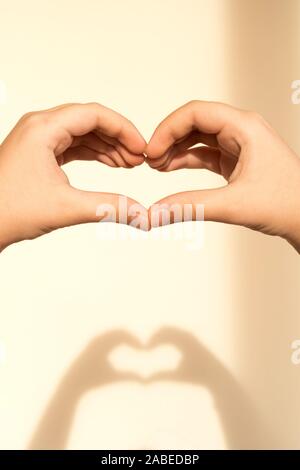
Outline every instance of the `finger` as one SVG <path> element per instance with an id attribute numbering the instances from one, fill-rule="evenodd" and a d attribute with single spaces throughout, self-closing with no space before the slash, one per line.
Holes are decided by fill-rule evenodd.
<path id="1" fill-rule="evenodd" d="M 141 154 L 135 154 L 131 152 L 122 144 L 116 139 L 108 136 L 98 131 L 95 131 L 96 134 L 101 140 L 114 147 L 123 158 L 128 165 L 132 166 L 132 167 L 141 165 L 145 160 L 145 157 L 143 153 Z"/>
<path id="2" fill-rule="evenodd" d="M 116 370 L 115 375 L 115 380 L 118 381 L 132 381 L 142 383 L 144 383 L 144 379 L 138 374 L 133 372 L 127 371 L 129 372 Z"/>
<path id="3" fill-rule="evenodd" d="M 234 156 L 225 154 L 225 153 L 218 150 L 203 146 L 201 147 L 193 148 L 168 160 L 165 164 L 156 170 L 167 172 L 182 169 L 205 169 L 221 175 L 228 181 L 236 166 L 237 160 Z"/>
<path id="4" fill-rule="evenodd" d="M 239 223 L 240 215 L 238 211 L 238 198 L 235 197 L 235 192 L 229 184 L 228 186 L 216 189 L 183 192 L 171 195 L 159 201 L 150 208 L 149 214 L 151 227 L 156 227 L 176 222 L 204 220 L 221 222 L 226 223 Z"/>
<path id="5" fill-rule="evenodd" d="M 210 147 L 217 148 L 219 147 L 219 143 L 215 134 L 206 134 L 202 132 L 198 131 L 192 131 L 192 132 L 178 141 L 173 145 L 174 153 L 181 153 L 191 147 L 199 143 L 204 144 Z"/>
<path id="6" fill-rule="evenodd" d="M 115 167 L 119 166 L 113 158 L 104 153 L 99 153 L 86 147 L 82 146 L 67 149 L 63 154 L 62 154 L 57 157 L 57 161 L 60 166 L 71 162 L 77 160 L 94 161 L 98 161 L 107 165 L 111 167 Z M 124 165 L 125 167 L 125 162 Z"/>
<path id="7" fill-rule="evenodd" d="M 113 330 L 108 332 L 103 335 L 100 336 L 99 339 L 101 342 L 105 341 L 106 346 L 107 344 L 108 349 L 113 349 L 121 344 L 126 344 L 131 346 L 134 348 L 138 349 L 142 348 L 142 344 L 139 338 L 126 330 L 119 329 L 117 330 Z"/>
<path id="8" fill-rule="evenodd" d="M 138 349 L 142 347 L 142 345 L 138 337 L 125 330 L 121 329 L 114 330 L 108 331 L 95 337 L 89 345 L 90 348 L 92 346 L 97 348 L 101 348 L 101 351 L 106 351 L 107 354 L 109 354 L 111 350 L 123 344 L 131 345 L 134 348 Z"/>
<path id="9" fill-rule="evenodd" d="M 172 145 L 165 153 L 162 157 L 157 158 L 153 159 L 151 158 L 147 158 L 146 161 L 152 168 L 158 169 L 166 164 L 172 158 L 180 154 L 185 152 L 189 149 L 197 144 L 201 143 L 213 148 L 218 148 L 219 146 L 216 136 L 212 134 L 205 134 L 201 132 L 197 131 L 192 131 L 192 132 Z"/>
<path id="10" fill-rule="evenodd" d="M 78 148 L 78 146 L 82 147 L 83 146 L 94 151 L 100 155 L 98 156 L 104 155 L 108 156 L 112 160 L 113 160 L 116 166 L 125 167 L 130 167 L 125 160 L 116 147 L 108 143 L 91 132 L 91 133 L 85 135 L 80 137 L 76 137 L 71 145 L 68 150 L 72 148 Z"/>
<path id="11" fill-rule="evenodd" d="M 163 344 L 169 344 L 177 348 L 181 355 L 180 360 L 176 369 L 176 374 L 178 377 L 178 371 L 182 362 L 186 355 L 188 358 L 191 354 L 191 350 L 194 351 L 199 347 L 199 343 L 196 337 L 192 334 L 179 328 L 172 326 L 165 326 L 155 332 L 155 333 L 149 341 L 147 345 L 150 349 L 154 348 Z"/>
<path id="12" fill-rule="evenodd" d="M 160 171 L 164 171 L 168 172 L 180 169 L 206 169 L 216 173 L 221 174 L 220 161 L 221 152 L 217 149 L 210 148 L 205 146 L 201 147 L 195 148 L 189 150 L 184 153 L 169 158 L 165 164 L 157 168 Z"/>
<path id="13" fill-rule="evenodd" d="M 58 145 L 70 146 L 70 140 L 75 136 L 80 136 L 88 133 L 94 130 L 98 130 L 109 136 L 117 139 L 131 152 L 138 154 L 143 153 L 146 144 L 142 136 L 133 124 L 127 119 L 118 113 L 97 103 L 90 103 L 86 104 L 74 104 L 63 106 L 58 109 L 52 110 L 50 114 L 55 123 L 56 132 L 52 144 L 53 150 L 57 150 Z"/>
<path id="14" fill-rule="evenodd" d="M 172 345 L 180 344 L 184 340 L 191 337 L 189 334 L 176 327 L 170 326 L 166 326 L 161 328 L 153 334 L 147 343 L 147 348 L 151 349 L 162 344 L 166 344 L 167 343 Z"/>
<path id="15" fill-rule="evenodd" d="M 218 148 L 219 146 L 216 136 L 202 133 L 198 131 L 193 131 L 187 136 L 178 141 L 167 150 L 163 156 L 155 159 L 149 158 L 146 159 L 147 164 L 152 168 L 160 170 L 160 169 L 168 164 L 172 158 L 176 157 L 176 156 L 186 152 L 192 147 L 200 143 L 207 145 L 213 148 Z"/>
<path id="16" fill-rule="evenodd" d="M 178 376 L 176 373 L 177 368 L 173 371 L 162 371 L 155 373 L 150 376 L 146 378 L 144 378 L 144 382 L 145 384 L 162 381 L 178 381 Z"/>
<path id="17" fill-rule="evenodd" d="M 186 136 L 195 130 L 205 134 L 213 134 L 218 135 L 224 130 L 226 126 L 231 125 L 235 126 L 241 121 L 242 111 L 221 103 L 198 101 L 193 101 L 183 106 L 172 113 L 156 128 L 146 148 L 146 153 L 148 158 L 153 159 L 161 157 L 172 145 Z M 235 135 L 233 132 L 233 141 L 231 144 L 235 151 L 239 150 L 239 143 L 235 141 Z"/>
<path id="18" fill-rule="evenodd" d="M 158 169 L 161 171 L 165 171 L 167 172 L 181 169 L 206 169 L 221 175 L 220 161 L 220 157 L 221 153 L 218 149 L 213 149 L 206 146 L 193 149 L 185 153 L 179 155 L 168 160 L 164 166 Z"/>
<path id="19" fill-rule="evenodd" d="M 65 185 L 61 190 L 59 211 L 56 215 L 56 222 L 58 227 L 62 227 L 84 223 L 95 222 L 112 222 L 130 225 L 145 231 L 149 231 L 149 221 L 147 209 L 134 200 L 118 194 L 84 191 Z"/>
<path id="20" fill-rule="evenodd" d="M 112 141 L 112 143 L 108 143 L 108 142 L 104 135 L 100 138 L 99 136 L 92 132 L 82 136 L 74 138 L 73 142 L 69 148 L 72 148 L 80 146 L 84 146 L 95 151 L 101 155 L 105 154 L 106 155 L 115 162 L 116 166 L 127 168 L 131 168 L 135 166 L 139 165 L 144 162 L 144 155 L 137 155 L 133 154 L 127 150 L 124 146 L 116 141 Z"/>
<path id="21" fill-rule="evenodd" d="M 96 131 L 78 137 L 74 137 L 70 147 L 77 147 L 81 144 L 91 149 L 95 150 L 100 154 L 98 160 L 112 167 L 118 167 L 131 168 L 134 166 L 142 164 L 144 160 L 144 155 L 138 155 L 132 154 L 115 139 L 107 137 L 103 134 L 101 138 L 97 138 Z M 79 159 L 84 160 L 96 160 L 96 158 L 76 158 L 76 152 L 69 152 L 71 160 L 62 162 L 63 159 L 61 155 L 57 158 L 61 165 L 70 161 Z M 79 103 L 69 103 L 61 105 L 45 110 L 48 112 L 64 109 L 75 104 L 79 105 Z M 125 155 L 133 156 L 129 159 L 134 163 L 128 162 L 120 153 L 120 157 L 115 151 L 123 147 Z M 105 142 L 109 144 L 111 143 L 111 145 L 105 145 Z M 109 151 L 112 155 L 108 156 Z"/>
<path id="22" fill-rule="evenodd" d="M 56 107 L 49 108 L 46 110 L 44 111 L 49 112 L 62 109 L 68 107 L 72 105 L 79 105 L 82 103 L 76 102 L 77 103 L 73 102 L 67 102 L 69 103 L 64 103 L 60 105 L 54 106 Z"/>

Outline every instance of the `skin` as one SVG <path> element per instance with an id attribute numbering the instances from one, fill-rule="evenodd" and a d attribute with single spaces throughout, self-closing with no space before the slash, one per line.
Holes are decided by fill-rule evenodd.
<path id="1" fill-rule="evenodd" d="M 43 111 L 29 113 L 22 117 L 0 147 L 0 250 L 15 242 L 27 239 L 32 239 L 59 228 L 83 223 L 99 221 L 101 217 L 97 214 L 97 207 L 101 204 L 110 204 L 116 208 L 118 222 L 118 194 L 83 191 L 72 187 L 60 166 L 74 160 L 94 160 L 113 167 L 131 168 L 144 162 L 145 141 L 133 124 L 121 115 L 96 103 L 88 104 L 68 104 Z M 132 205 L 137 204 L 141 214 L 148 220 L 148 211 L 132 199 L 128 198 L 128 212 Z"/>
<path id="2" fill-rule="evenodd" d="M 300 252 L 300 160 L 263 118 L 256 113 L 241 110 L 221 103 L 198 101 L 192 101 L 173 112 L 161 122 L 147 144 L 133 124 L 121 115 L 96 103 L 82 104 L 68 104 L 23 116 L 0 147 L 0 251 L 12 243 L 26 239 L 32 239 L 61 227 L 102 220 L 96 209 L 101 204 L 109 204 L 116 208 L 117 222 L 132 223 L 132 208 L 141 215 L 143 229 L 161 225 L 166 221 L 152 215 L 157 204 L 163 204 L 171 211 L 171 222 L 177 221 L 172 216 L 172 206 L 190 204 L 193 208 L 191 219 L 196 220 L 196 208 L 198 204 L 204 204 L 206 220 L 241 225 L 268 234 L 283 237 Z M 222 188 L 182 192 L 168 196 L 151 206 L 149 211 L 132 199 L 128 198 L 128 221 L 118 218 L 119 194 L 83 191 L 72 187 L 60 166 L 74 160 L 95 160 L 113 167 L 131 168 L 144 162 L 146 154 L 149 167 L 166 172 L 185 168 L 196 169 L 206 169 L 222 175 L 227 182 Z"/>
<path id="3" fill-rule="evenodd" d="M 267 234 L 280 236 L 290 242 L 300 253 L 300 159 L 286 144 L 262 117 L 256 113 L 241 110 L 221 103 L 198 101 L 192 101 L 179 108 L 162 121 L 156 129 L 146 148 L 147 162 L 151 168 L 166 172 L 185 168 L 196 169 L 206 169 L 222 175 L 227 182 L 222 188 L 182 192 L 165 197 L 156 204 L 165 204 L 169 207 L 175 204 L 193 204 L 193 213 L 191 219 L 196 219 L 196 204 L 205 204 L 205 220 L 241 225 Z M 164 224 L 160 219 L 159 224 Z"/>

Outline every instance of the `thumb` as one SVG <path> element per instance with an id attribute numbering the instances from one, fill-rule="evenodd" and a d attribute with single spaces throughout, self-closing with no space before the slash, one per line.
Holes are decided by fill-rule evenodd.
<path id="1" fill-rule="evenodd" d="M 147 209 L 140 204 L 135 200 L 119 194 L 85 191 L 68 187 L 64 195 L 64 203 L 62 206 L 60 216 L 60 227 L 92 222 L 112 222 L 126 224 L 145 231 L 149 230 L 149 221 Z"/>
<path id="2" fill-rule="evenodd" d="M 149 384 L 154 382 L 165 381 L 178 381 L 179 378 L 177 369 L 173 370 L 170 370 L 160 371 L 153 374 L 148 377 L 144 378 L 144 383 Z"/>
<path id="3" fill-rule="evenodd" d="M 194 191 L 181 192 L 165 197 L 150 207 L 150 219 L 152 228 L 177 222 L 203 220 L 235 224 L 239 223 L 239 215 L 236 202 L 235 194 L 233 190 L 229 185 L 222 188 Z"/>

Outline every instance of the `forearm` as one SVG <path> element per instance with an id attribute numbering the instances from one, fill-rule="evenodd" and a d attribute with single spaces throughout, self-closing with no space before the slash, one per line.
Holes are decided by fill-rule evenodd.
<path id="1" fill-rule="evenodd" d="M 81 395 L 79 391 L 74 385 L 72 379 L 72 375 L 68 374 L 59 385 L 50 401 L 39 423 L 29 444 L 28 448 L 33 450 L 52 449 L 65 449 L 76 408 Z"/>

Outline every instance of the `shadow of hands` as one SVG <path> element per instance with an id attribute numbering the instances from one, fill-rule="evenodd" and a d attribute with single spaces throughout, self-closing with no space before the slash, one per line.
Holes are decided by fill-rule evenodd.
<path id="1" fill-rule="evenodd" d="M 138 338 L 123 330 L 114 330 L 94 338 L 79 355 L 72 364 L 67 373 L 69 379 L 73 386 L 77 388 L 78 392 L 83 393 L 95 388 L 114 382 L 121 381 L 142 381 L 138 373 L 127 371 L 118 370 L 113 367 L 109 361 L 109 355 L 115 348 L 123 344 L 139 350 L 142 346 Z"/>
<path id="2" fill-rule="evenodd" d="M 265 428 L 255 407 L 241 386 L 226 367 L 192 334 L 175 327 L 163 327 L 153 334 L 147 342 L 143 343 L 137 338 L 124 330 L 112 331 L 99 336 L 92 340 L 73 362 L 58 386 L 44 413 L 29 445 L 29 449 L 62 449 L 66 447 L 71 428 L 73 418 L 80 399 L 86 392 L 115 382 L 126 381 L 133 381 L 142 385 L 147 386 L 159 381 L 169 381 L 187 383 L 207 387 L 211 393 L 215 403 L 215 407 L 218 412 L 228 447 L 232 449 L 261 448 L 262 442 L 265 447 L 276 448 L 272 437 L 272 433 Z M 146 378 L 135 372 L 118 370 L 110 364 L 109 355 L 114 349 L 124 344 L 138 351 L 151 351 L 160 346 L 168 344 L 176 348 L 181 354 L 181 358 L 175 370 L 166 370 L 157 372 Z"/>
<path id="3" fill-rule="evenodd" d="M 166 343 L 176 347 L 181 354 L 181 359 L 175 370 L 161 371 L 156 373 L 147 379 L 146 383 L 161 381 L 170 381 L 188 383 L 205 387 L 209 390 L 214 401 L 215 408 L 218 413 L 227 445 L 229 449 L 253 449 L 278 448 L 279 444 L 272 430 L 264 423 L 256 406 L 244 389 L 234 376 L 218 358 L 210 351 L 192 334 L 175 327 L 163 327 L 152 336 L 146 346 L 149 350 Z"/>
<path id="4" fill-rule="evenodd" d="M 201 344 L 192 334 L 175 327 L 163 327 L 153 334 L 148 341 L 142 342 L 135 336 L 123 330 L 117 330 L 109 332 L 94 338 L 73 362 L 68 372 L 72 386 L 77 388 L 79 393 L 84 393 L 92 389 L 117 381 L 134 381 L 146 385 L 158 381 L 179 381 L 203 385 L 210 388 L 213 384 L 213 377 L 222 372 L 223 366 L 206 347 Z M 161 346 L 170 345 L 180 352 L 181 357 L 175 369 L 159 371 L 145 378 L 137 372 L 118 369 L 109 361 L 109 354 L 122 345 L 130 346 L 137 353 L 146 351 L 150 353 Z"/>
<path id="5" fill-rule="evenodd" d="M 148 341 L 142 342 L 135 336 L 123 330 L 114 330 L 98 336 L 92 340 L 73 362 L 68 371 L 66 377 L 81 394 L 93 389 L 116 381 L 134 381 L 146 385 L 152 382 L 170 380 L 204 385 L 209 388 L 214 385 L 214 381 L 225 368 L 206 347 L 201 344 L 195 336 L 190 333 L 175 327 L 163 327 L 153 334 Z M 159 371 L 145 378 L 137 372 L 118 369 L 109 361 L 109 354 L 122 345 L 129 346 L 138 353 L 146 350 L 150 353 L 160 346 L 170 345 L 180 352 L 181 357 L 175 369 Z"/>
<path id="6" fill-rule="evenodd" d="M 30 449 L 63 449 L 66 447 L 76 409 L 82 396 L 89 391 L 114 382 L 131 380 L 140 381 L 139 375 L 134 373 L 118 371 L 112 367 L 109 361 L 109 354 L 116 347 L 122 344 L 126 344 L 136 348 L 141 347 L 138 339 L 129 333 L 123 330 L 116 330 L 100 335 L 92 340 L 82 352 L 74 360 L 63 377 L 50 400 L 33 435 L 28 447 Z"/>
<path id="7" fill-rule="evenodd" d="M 202 384 L 210 388 L 213 384 L 213 377 L 217 374 L 222 371 L 224 367 L 205 346 L 203 346 L 195 336 L 179 328 L 171 327 L 163 327 L 153 334 L 145 346 L 146 349 L 150 350 L 162 345 L 169 344 L 175 347 L 181 354 L 181 358 L 177 366 L 174 370 L 159 371 L 143 381 L 146 383 L 169 380 L 178 382 L 179 381 L 201 385 Z"/>

